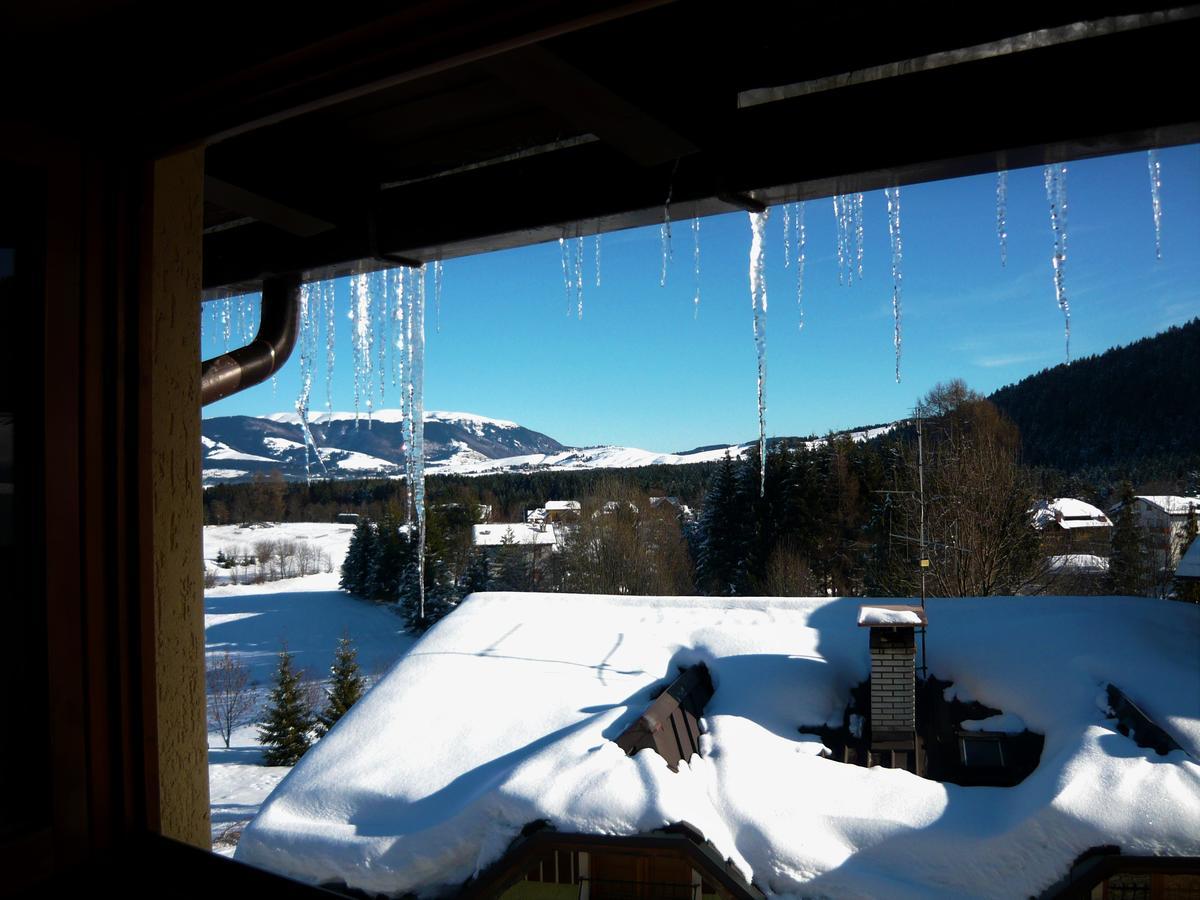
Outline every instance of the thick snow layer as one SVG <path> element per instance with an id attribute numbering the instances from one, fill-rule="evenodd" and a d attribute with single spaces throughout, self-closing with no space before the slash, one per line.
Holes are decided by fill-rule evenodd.
<path id="1" fill-rule="evenodd" d="M 205 455 L 205 461 L 217 460 L 224 461 L 243 461 L 272 463 L 277 462 L 273 458 L 245 453 L 234 449 L 223 443 L 217 442 Z"/>
<path id="2" fill-rule="evenodd" d="M 1171 516 L 1186 516 L 1190 508 L 1194 507 L 1200 516 L 1200 497 L 1177 496 L 1167 495 L 1138 495 L 1136 499 L 1144 500 L 1148 503 L 1158 507 Z"/>
<path id="3" fill-rule="evenodd" d="M 1112 523 L 1102 510 L 1086 502 L 1070 498 L 1057 498 L 1053 500 L 1040 502 L 1033 512 L 1032 521 L 1035 528 L 1042 529 L 1050 525 L 1056 525 L 1065 529 L 1107 527 L 1111 527 Z"/>
<path id="4" fill-rule="evenodd" d="M 859 611 L 857 625 L 864 626 L 911 625 L 921 625 L 921 617 L 918 612 L 911 610 L 899 610 L 882 607 L 862 606 Z"/>
<path id="5" fill-rule="evenodd" d="M 510 543 L 523 546 L 549 546 L 558 543 L 554 525 L 539 527 L 524 523 L 479 524 L 473 526 L 473 542 L 475 546 L 502 546 L 506 540 L 506 536 L 511 534 Z"/>
<path id="6" fill-rule="evenodd" d="M 1058 574 L 1106 574 L 1110 567 L 1110 562 L 1107 558 L 1092 554 L 1066 554 L 1047 557 L 1047 569 L 1051 572 Z"/>
<path id="7" fill-rule="evenodd" d="M 1028 897 L 1060 878 L 1083 849 L 1113 843 L 1134 854 L 1200 854 L 1200 607 L 1145 598 L 1006 597 L 928 601 L 930 672 L 1046 735 L 1040 767 L 1016 788 L 967 788 L 925 780 L 903 771 L 851 766 L 820 757 L 798 726 L 840 720 L 852 686 L 869 675 L 868 636 L 856 626 L 858 599 L 648 598 L 478 593 L 426 634 L 279 786 L 241 839 L 236 858 L 312 882 L 341 881 L 370 892 L 431 894 L 459 883 L 498 858 L 525 823 L 545 818 L 561 831 L 628 835 L 686 819 L 768 893 L 851 897 Z M 644 710 L 657 687 L 697 660 L 708 664 L 716 689 L 704 715 L 703 756 L 674 772 L 651 750 L 628 759 L 612 740 Z M 1120 734 L 1093 701 L 1108 681 L 1118 685 L 1186 748 L 1162 758 Z"/>

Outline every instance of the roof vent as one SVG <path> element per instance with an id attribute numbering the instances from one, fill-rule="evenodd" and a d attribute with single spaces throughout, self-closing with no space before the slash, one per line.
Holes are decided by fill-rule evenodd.
<path id="1" fill-rule="evenodd" d="M 679 762 L 689 760 L 693 754 L 701 755 L 699 720 L 714 690 L 707 667 L 701 663 L 685 669 L 673 683 L 654 700 L 638 720 L 617 737 L 616 742 L 629 756 L 643 749 L 652 748 L 666 760 L 672 771 L 678 771 Z"/>

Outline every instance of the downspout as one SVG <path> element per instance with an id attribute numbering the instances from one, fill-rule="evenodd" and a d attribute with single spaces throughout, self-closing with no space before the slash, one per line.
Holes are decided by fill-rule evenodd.
<path id="1" fill-rule="evenodd" d="M 254 340 L 246 346 L 203 361 L 201 375 L 201 404 L 205 406 L 264 381 L 280 369 L 289 357 L 297 341 L 301 281 L 297 274 L 266 279 L 263 284 L 259 329 Z"/>

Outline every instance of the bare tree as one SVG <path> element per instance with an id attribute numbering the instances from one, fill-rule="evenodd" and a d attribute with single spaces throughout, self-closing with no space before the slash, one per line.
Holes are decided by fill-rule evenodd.
<path id="1" fill-rule="evenodd" d="M 253 692 L 250 687 L 248 668 L 227 650 L 216 664 L 209 667 L 207 673 L 209 722 L 220 733 L 226 748 L 229 748 L 232 733 L 237 727 L 252 722 L 255 704 Z"/>

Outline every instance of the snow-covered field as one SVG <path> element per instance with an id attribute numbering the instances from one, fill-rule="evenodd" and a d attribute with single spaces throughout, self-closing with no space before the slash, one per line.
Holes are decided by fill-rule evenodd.
<path id="1" fill-rule="evenodd" d="M 353 640 L 363 674 L 376 681 L 414 640 L 403 629 L 402 620 L 386 608 L 350 597 L 337 589 L 340 568 L 354 525 L 315 523 L 293 523 L 257 527 L 213 526 L 204 528 L 205 563 L 212 569 L 219 550 L 241 546 L 252 552 L 256 541 L 304 541 L 328 557 L 332 571 L 261 584 L 224 585 L 205 591 L 206 653 L 210 662 L 228 651 L 247 666 L 259 703 L 270 688 L 280 648 L 286 640 L 295 668 L 304 669 L 313 680 L 326 679 L 338 639 L 347 631 Z M 214 849 L 227 854 L 233 851 L 232 837 L 256 814 L 258 807 L 290 769 L 262 766 L 256 727 L 250 724 L 234 731 L 229 750 L 215 729 L 209 733 L 209 779 Z"/>
<path id="2" fill-rule="evenodd" d="M 369 892 L 437 894 L 498 859 L 525 824 L 541 819 L 566 832 L 630 834 L 688 821 L 770 895 L 914 898 L 1021 897 L 1038 894 L 1066 873 L 1081 851 L 1114 843 L 1130 854 L 1196 856 L 1200 845 L 1200 607 L 1160 600 L 1116 597 L 1003 597 L 929 601 L 928 655 L 931 674 L 1005 714 L 969 727 L 1030 728 L 1046 736 L 1040 766 L 1015 788 L 964 787 L 923 779 L 902 770 L 857 767 L 821 757 L 819 739 L 799 734 L 800 724 L 839 723 L 851 689 L 869 673 L 868 633 L 856 626 L 859 599 L 652 598 L 533 594 L 476 594 L 425 635 L 268 800 L 238 846 L 237 858 L 312 882 L 341 881 Z M 703 661 L 716 686 L 703 720 L 703 754 L 674 772 L 650 749 L 628 758 L 614 741 L 680 666 Z M 1161 757 L 1120 733 L 1106 710 L 1105 684 L 1116 684 L 1184 747 Z"/>

